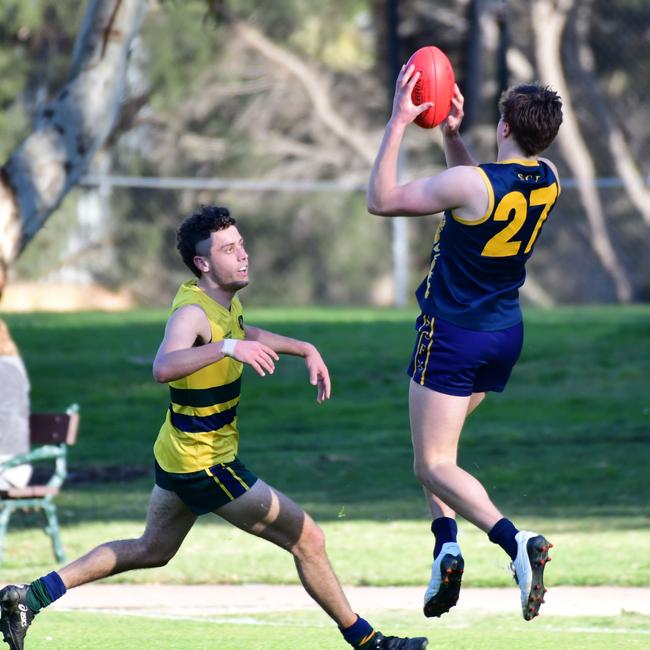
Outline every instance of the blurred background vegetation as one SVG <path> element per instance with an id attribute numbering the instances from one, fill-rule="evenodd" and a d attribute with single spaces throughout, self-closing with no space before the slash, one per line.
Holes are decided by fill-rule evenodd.
<path id="1" fill-rule="evenodd" d="M 175 250 L 175 228 L 199 202 L 229 205 L 248 238 L 254 279 L 244 298 L 256 304 L 390 304 L 396 299 L 392 261 L 393 224 L 366 213 L 364 187 L 389 111 L 396 61 L 403 62 L 418 46 L 437 44 L 450 56 L 467 103 L 464 136 L 481 161 L 495 156 L 496 101 L 504 85 L 561 74 L 567 89 L 566 112 L 579 126 L 547 153 L 558 165 L 564 180 L 562 196 L 531 261 L 525 299 L 536 304 L 647 301 L 650 297 L 650 193 L 646 182 L 650 168 L 650 121 L 647 101 L 650 5 L 642 0 L 457 0 L 443 4 L 422 0 L 286 0 L 260 3 L 249 0 L 152 0 L 129 62 L 129 87 L 117 126 L 94 162 L 90 174 L 225 180 L 234 187 L 216 190 L 138 188 L 86 182 L 74 189 L 19 259 L 9 281 L 59 282 L 127 289 L 138 304 L 164 306 L 187 274 Z M 0 5 L 0 154 L 5 158 L 28 135 L 37 107 L 55 94 L 65 81 L 73 44 L 87 5 L 86 0 L 1 0 Z M 406 138 L 403 178 L 432 173 L 445 166 L 438 133 L 411 127 Z M 409 293 L 425 272 L 437 216 L 408 221 Z M 575 178 L 586 162 L 572 155 L 586 145 L 593 173 L 580 181 Z M 561 21 L 558 50 L 553 50 L 551 16 Z M 238 187 L 241 179 L 268 183 L 267 190 Z M 548 70 L 558 53 L 562 67 Z"/>
<path id="2" fill-rule="evenodd" d="M 26 283 L 120 289 L 144 307 L 167 307 L 179 283 L 188 276 L 175 249 L 175 227 L 199 203 L 226 204 L 240 221 L 252 259 L 252 282 L 242 298 L 255 306 L 307 304 L 307 309 L 251 309 L 251 322 L 316 342 L 333 370 L 335 397 L 324 409 L 315 408 L 301 361 L 283 361 L 272 381 L 247 375 L 246 420 L 242 420 L 242 456 L 324 521 L 344 582 L 358 584 L 417 583 L 430 569 L 425 504 L 411 472 L 404 369 L 410 348 L 415 305 L 399 311 L 358 308 L 395 302 L 393 222 L 366 213 L 364 188 L 389 112 L 396 69 L 418 46 L 437 44 L 450 56 L 467 103 L 464 136 L 481 161 L 495 157 L 496 100 L 506 84 L 539 79 L 562 90 L 567 121 L 549 154 L 564 178 L 562 195 L 529 266 L 524 300 L 543 306 L 588 302 L 650 301 L 650 121 L 648 113 L 650 4 L 643 0 L 315 0 L 151 0 L 128 65 L 128 87 L 117 124 L 82 183 L 73 189 L 12 267 L 7 292 Z M 648 364 L 649 306 L 529 308 L 526 347 L 505 398 L 494 396 L 469 423 L 462 459 L 514 516 L 546 531 L 566 550 L 553 564 L 556 584 L 647 584 L 650 566 L 638 548 L 648 547 Z M 150 488 L 151 444 L 166 403 L 165 389 L 151 380 L 150 367 L 165 324 L 166 309 L 146 309 L 117 314 L 10 314 L 6 317 L 31 374 L 33 411 L 61 409 L 74 400 L 81 405 L 83 432 L 73 454 L 70 482 L 60 500 L 67 549 L 77 555 L 100 537 L 138 535 Z M 65 84 L 74 42 L 90 0 L 0 0 L 0 152 L 5 160 L 31 132 L 40 108 Z M 274 549 L 245 548 L 236 531 L 222 536 L 214 566 L 204 566 L 205 548 L 216 549 L 209 528 L 200 526 L 170 573 L 128 574 L 125 580 L 295 581 L 291 559 L 279 563 Z M 45 541 L 17 524 L 4 571 L 8 581 L 44 571 L 52 560 Z M 411 127 L 406 136 L 403 178 L 432 173 L 445 167 L 438 133 Z M 409 290 L 424 275 L 438 216 L 408 220 Z M 487 540 L 466 528 L 468 555 L 478 568 L 468 584 L 499 585 L 511 580 L 486 551 Z M 124 176 L 151 179 L 169 189 L 116 184 Z M 630 559 L 614 576 L 603 570 L 613 553 Z M 227 547 L 239 551 L 239 562 L 219 562 Z M 207 189 L 191 188 L 188 180 L 201 181 Z M 534 486 L 535 502 L 521 491 Z M 359 543 L 370 549 L 360 562 Z"/>

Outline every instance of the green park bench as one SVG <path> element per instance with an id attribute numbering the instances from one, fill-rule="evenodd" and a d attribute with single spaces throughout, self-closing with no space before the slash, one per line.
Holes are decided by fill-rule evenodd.
<path id="1" fill-rule="evenodd" d="M 43 510 L 47 520 L 44 530 L 50 536 L 54 553 L 59 562 L 66 561 L 61 541 L 60 531 L 54 499 L 59 493 L 67 475 L 67 447 L 75 444 L 79 422 L 79 414 L 76 405 L 64 413 L 35 413 L 30 415 L 30 438 L 31 452 L 17 455 L 0 463 L 0 473 L 12 467 L 25 464 L 39 463 L 43 461 L 54 461 L 53 472 L 49 479 L 35 482 L 33 477 L 30 484 L 22 488 L 13 487 L 0 489 L 0 563 L 2 560 L 5 537 L 11 515 L 17 510 Z M 36 476 L 42 476 L 39 471 Z"/>

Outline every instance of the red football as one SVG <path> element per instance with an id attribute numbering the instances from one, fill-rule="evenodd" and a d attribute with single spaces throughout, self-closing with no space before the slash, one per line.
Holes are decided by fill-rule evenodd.
<path id="1" fill-rule="evenodd" d="M 415 70 L 420 72 L 420 77 L 415 86 L 412 93 L 412 101 L 416 106 L 426 102 L 433 102 L 434 106 L 421 113 L 414 122 L 421 127 L 429 129 L 441 123 L 449 113 L 454 92 L 455 79 L 452 66 L 446 55 L 438 48 L 434 46 L 428 46 L 418 49 L 409 59 L 405 67 L 414 64 Z"/>

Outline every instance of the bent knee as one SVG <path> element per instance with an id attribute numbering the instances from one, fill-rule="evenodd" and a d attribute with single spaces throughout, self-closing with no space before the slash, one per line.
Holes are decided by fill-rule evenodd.
<path id="1" fill-rule="evenodd" d="M 419 483 L 428 488 L 433 488 L 438 484 L 444 467 L 449 467 L 449 465 L 456 465 L 455 461 L 447 458 L 437 458 L 424 461 L 416 461 L 414 464 L 414 474 Z"/>
<path id="2" fill-rule="evenodd" d="M 319 555 L 325 553 L 325 536 L 322 530 L 312 519 L 308 518 L 297 542 L 291 549 L 292 555 L 303 557 L 313 555 Z"/>
<path id="3" fill-rule="evenodd" d="M 166 566 L 176 553 L 176 548 L 171 549 L 167 547 L 162 546 L 158 543 L 143 538 L 140 540 L 140 548 L 141 560 L 143 567 L 152 568 Z"/>

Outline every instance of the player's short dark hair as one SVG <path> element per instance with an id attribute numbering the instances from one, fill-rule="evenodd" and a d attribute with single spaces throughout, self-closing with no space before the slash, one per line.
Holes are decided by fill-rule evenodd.
<path id="1" fill-rule="evenodd" d="M 236 224 L 236 220 L 231 216 L 227 208 L 218 206 L 202 205 L 197 211 L 183 221 L 177 231 L 177 247 L 185 264 L 197 277 L 201 277 L 201 272 L 195 265 L 193 260 L 197 253 L 196 247 L 199 243 L 209 239 L 212 232 L 220 231 Z"/>
<path id="2" fill-rule="evenodd" d="M 502 118 L 509 126 L 516 142 L 527 156 L 533 156 L 546 149 L 552 142 L 556 136 L 562 121 L 562 102 L 559 94 L 547 86 L 537 83 L 516 85 L 504 91 L 499 102 L 499 108 Z"/>

